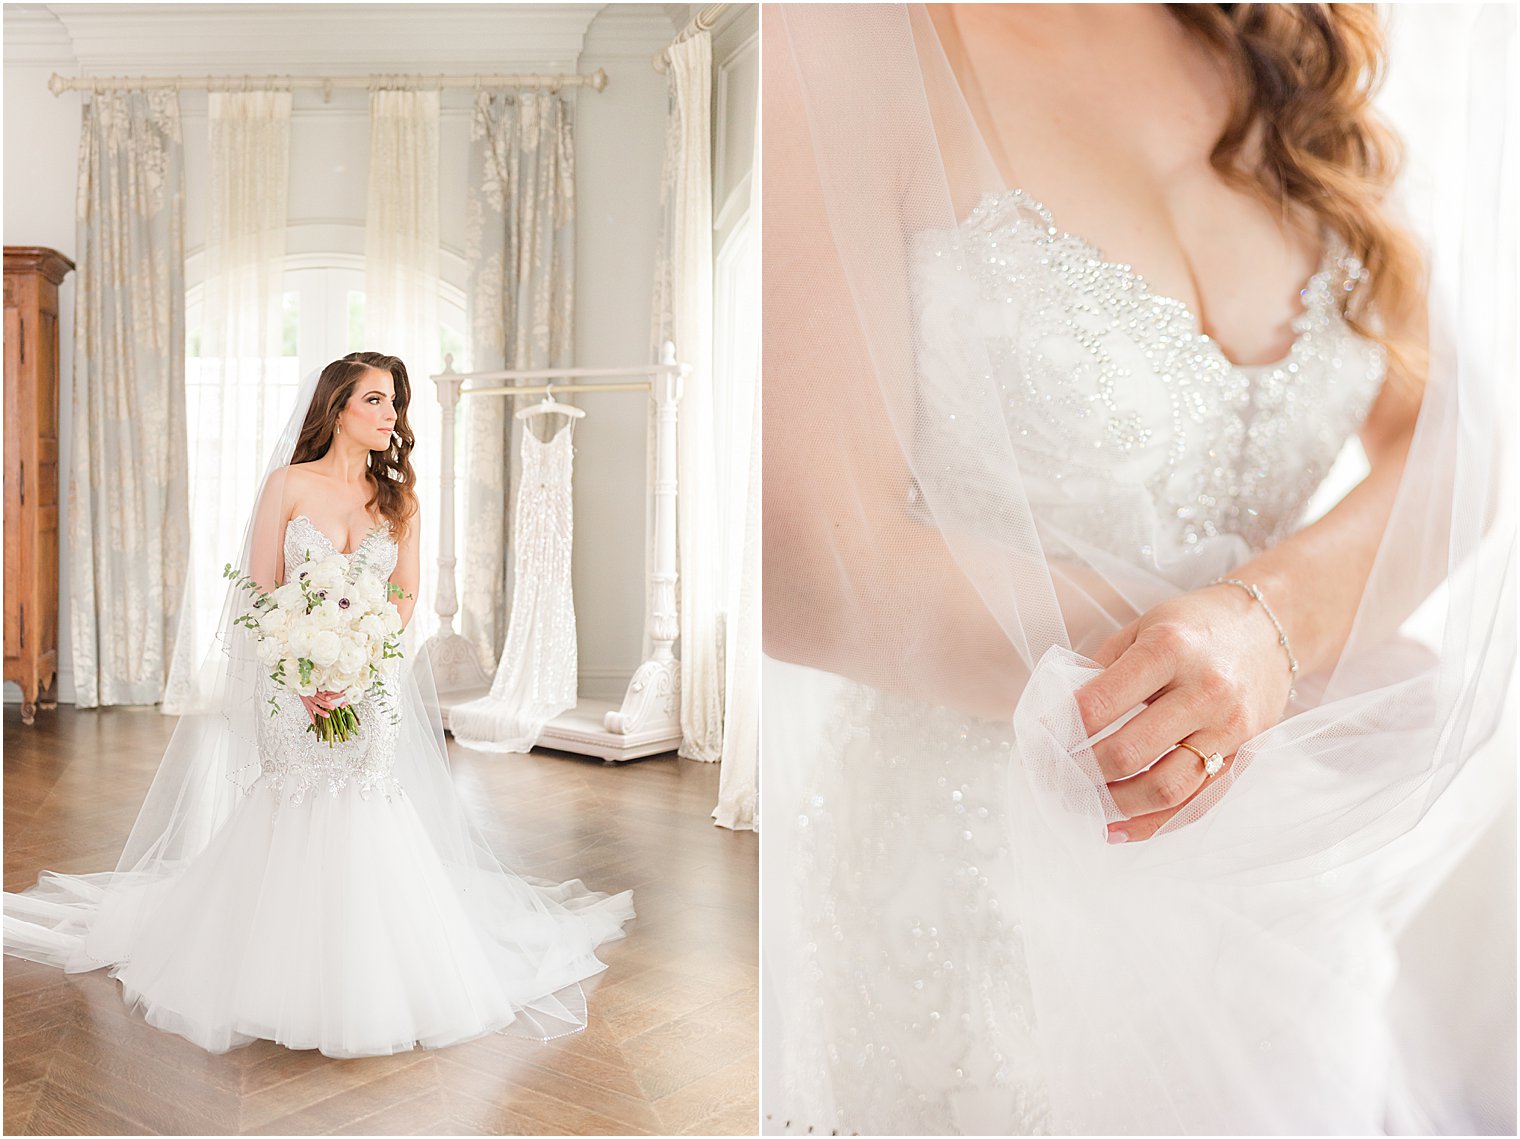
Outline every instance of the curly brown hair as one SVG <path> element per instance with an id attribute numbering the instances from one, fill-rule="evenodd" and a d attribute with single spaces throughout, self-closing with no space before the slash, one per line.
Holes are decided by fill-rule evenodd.
<path id="1" fill-rule="evenodd" d="M 322 370 L 292 456 L 291 465 L 314 461 L 326 454 L 331 445 L 339 413 L 345 407 L 362 375 L 371 368 L 390 372 L 393 379 L 396 418 L 389 446 L 383 451 L 370 451 L 367 476 L 375 491 L 365 504 L 366 509 L 378 503 L 381 516 L 389 522 L 395 542 L 402 543 L 417 512 L 416 477 L 409 457 L 416 440 L 407 418 L 411 389 L 406 367 L 399 357 L 364 351 L 351 353 L 329 364 Z"/>
<path id="2" fill-rule="evenodd" d="M 1278 207 L 1296 202 L 1340 235 L 1370 273 L 1360 288 L 1341 297 L 1342 311 L 1353 330 L 1382 344 L 1389 354 L 1389 378 L 1401 385 L 1423 386 L 1426 368 L 1425 347 L 1411 336 L 1424 287 L 1424 262 L 1414 239 L 1388 213 L 1385 200 L 1402 163 L 1402 141 L 1372 112 L 1371 101 L 1384 76 L 1386 49 L 1384 28 L 1373 5 L 1342 3 L 1253 3 L 1245 4 L 1166 4 L 1173 17 L 1221 56 L 1232 76 L 1232 103 L 1228 121 L 1211 154 L 1211 164 L 1224 177 Z"/>

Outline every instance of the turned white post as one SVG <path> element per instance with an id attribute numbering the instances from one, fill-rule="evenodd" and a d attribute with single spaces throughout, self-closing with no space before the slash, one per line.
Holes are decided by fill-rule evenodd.
<path id="1" fill-rule="evenodd" d="M 436 690 L 441 696 L 457 692 L 472 692 L 489 686 L 490 680 L 481 668 L 474 648 L 453 626 L 453 619 L 458 610 L 456 577 L 454 488 L 455 484 L 454 426 L 463 380 L 453 372 L 453 354 L 446 354 L 444 372 L 433 377 L 441 407 L 442 436 L 440 450 L 440 537 L 435 610 L 441 622 L 419 651 L 427 655 L 434 675 Z M 442 713 L 447 724 L 447 708 Z"/>
<path id="2" fill-rule="evenodd" d="M 673 644 L 679 634 L 676 605 L 677 511 L 677 412 L 687 365 L 677 365 L 673 343 L 666 341 L 661 354 L 661 367 L 655 370 L 650 390 L 656 406 L 654 498 L 654 564 L 652 568 L 653 594 L 650 615 L 651 656 L 641 664 L 631 680 L 620 709 L 605 713 L 604 726 L 608 731 L 623 737 L 645 732 L 680 739 L 680 663 L 673 657 Z"/>

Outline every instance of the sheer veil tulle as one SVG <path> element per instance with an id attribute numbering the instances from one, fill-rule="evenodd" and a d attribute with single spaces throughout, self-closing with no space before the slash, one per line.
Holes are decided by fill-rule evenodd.
<path id="1" fill-rule="evenodd" d="M 264 668 L 255 656 L 253 638 L 235 622 L 248 608 L 248 594 L 229 580 L 218 622 L 182 702 L 182 711 L 114 871 L 80 874 L 43 873 L 33 889 L 4 896 L 4 952 L 80 972 L 124 962 L 152 908 L 135 904 L 144 889 L 182 873 L 222 828 L 261 773 L 256 717 L 270 713 L 251 696 Z M 576 880 L 558 884 L 513 873 L 505 833 L 489 808 L 475 804 L 468 810 L 452 783 L 434 679 L 426 655 L 417 653 L 412 621 L 403 639 L 405 655 L 393 681 L 400 718 L 394 772 L 436 853 L 458 888 L 471 891 L 470 915 L 480 927 L 507 940 L 520 940 L 525 922 L 542 941 L 541 982 L 564 974 L 563 989 L 532 993 L 506 1030 L 543 1039 L 585 1027 L 585 1002 L 576 981 L 603 968 L 590 952 L 598 942 L 621 936 L 620 925 L 632 912 L 623 895 L 614 907 Z M 261 482 L 259 501 L 281 500 L 284 477 L 320 376 L 318 369 L 302 379 L 290 417 L 271 454 Z M 252 511 L 239 544 L 224 560 L 247 573 L 256 544 L 279 545 L 283 535 L 257 531 L 258 510 Z M 222 571 L 219 565 L 188 567 L 202 577 Z M 573 937 L 556 933 L 579 924 Z"/>
<path id="2" fill-rule="evenodd" d="M 1451 60 L 1394 59 L 1458 86 L 1437 154 L 1424 154 L 1442 209 L 1415 223 L 1430 265 L 1430 373 L 1404 478 L 1344 650 L 1329 668 L 1300 680 L 1297 701 L 1149 842 L 1108 847 L 1104 827 L 1120 816 L 1098 770 L 1072 695 L 1097 670 L 1087 653 L 1145 609 L 1224 573 L 1249 553 L 1236 534 L 1206 535 L 1187 557 L 1166 562 L 1167 535 L 1144 486 L 1109 507 L 1155 562 L 1106 554 L 1065 534 L 1056 501 L 1080 502 L 1080 484 L 1051 491 L 1049 471 L 1032 467 L 1009 427 L 988 344 L 1003 331 L 956 322 L 957 296 L 976 296 L 974 267 L 961 264 L 958 226 L 985 195 L 1006 192 L 921 6 L 800 4 L 766 11 L 766 624 L 765 773 L 780 825 L 765 843 L 766 1129 L 850 1128 L 830 1082 L 839 1065 L 810 938 L 879 937 L 883 957 L 908 945 L 903 929 L 850 930 L 804 911 L 796 861 L 815 809 L 832 809 L 842 828 L 868 816 L 844 783 L 840 803 L 808 802 L 810 773 L 853 732 L 827 693 L 844 678 L 936 706 L 975 701 L 985 662 L 1016 657 L 1025 677 L 1012 722 L 1016 751 L 1007 804 L 1019 915 L 1052 1128 L 1065 1133 L 1305 1133 L 1474 1126 L 1459 1070 L 1395 1076 L 1406 1056 L 1383 1007 L 1399 965 L 1392 948 L 1400 930 L 1513 793 L 1514 513 L 1516 123 L 1506 92 L 1516 61 L 1514 12 L 1445 9 L 1462 27 Z M 983 607 L 984 631 L 952 652 L 936 651 L 944 613 Z M 913 280 L 923 234 L 938 235 L 932 291 Z M 896 1063 L 851 1040 L 851 1056 Z M 878 804 L 888 818 L 915 804 Z"/>

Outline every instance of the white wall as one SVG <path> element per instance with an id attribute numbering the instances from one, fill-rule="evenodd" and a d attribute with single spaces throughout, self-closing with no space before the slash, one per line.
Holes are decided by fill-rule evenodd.
<path id="1" fill-rule="evenodd" d="M 54 70 L 66 75 L 427 72 L 608 71 L 605 92 L 581 92 L 577 109 L 578 219 L 576 350 L 579 365 L 612 365 L 646 361 L 666 98 L 664 78 L 652 69 L 650 56 L 678 30 L 685 8 L 673 5 L 201 5 L 58 4 L 5 6 L 4 242 L 53 246 L 72 258 L 75 250 L 74 206 L 81 95 L 53 96 L 44 85 Z M 576 545 L 574 568 L 583 692 L 614 697 L 639 661 L 643 599 L 644 408 L 638 395 L 609 395 L 581 401 L 590 414 L 577 428 Z M 327 105 L 318 91 L 296 91 L 292 135 L 289 251 L 362 253 L 367 171 L 367 98 L 363 90 L 336 90 Z M 463 288 L 463 212 L 471 91 L 444 91 L 440 151 L 440 220 L 444 275 L 450 284 Z M 206 93 L 182 92 L 187 184 L 186 242 L 193 285 L 205 234 Z M 71 455 L 73 275 L 62 286 L 61 407 L 63 497 Z M 60 699 L 73 701 L 67 560 L 60 590 Z"/>

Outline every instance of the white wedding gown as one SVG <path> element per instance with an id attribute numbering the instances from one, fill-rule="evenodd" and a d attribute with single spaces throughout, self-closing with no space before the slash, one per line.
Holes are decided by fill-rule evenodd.
<path id="1" fill-rule="evenodd" d="M 361 724 L 358 737 L 330 747 L 305 729 L 311 720 L 298 698 L 262 680 L 252 698 L 274 709 L 258 723 L 259 774 L 218 832 L 186 866 L 138 888 L 116 886 L 91 898 L 91 878 L 44 874 L 37 891 L 5 897 L 6 952 L 80 971 L 108 966 L 149 1023 L 180 1034 L 213 1052 L 264 1039 L 341 1058 L 448 1045 L 499 1030 L 544 1039 L 584 1027 L 586 1006 L 578 982 L 606 968 L 594 955 L 598 944 L 623 936 L 622 925 L 633 916 L 631 893 L 595 894 L 575 880 L 556 885 L 523 879 L 486 860 L 441 857 L 396 771 L 398 730 L 387 708 L 367 697 L 354 707 Z M 335 552 L 328 538 L 301 514 L 285 525 L 285 566 Z M 384 580 L 395 568 L 399 549 L 386 531 L 376 528 L 355 551 Z M 82 925 L 59 925 L 68 905 L 91 916 Z"/>
<path id="2" fill-rule="evenodd" d="M 828 688 L 822 761 L 797 771 L 769 840 L 793 849 L 790 879 L 771 887 L 789 908 L 767 910 L 775 922 L 796 915 L 797 969 L 772 965 L 783 981 L 771 1010 L 769 1133 L 1046 1134 L 1052 1127 L 1017 884 L 1040 867 L 1017 865 L 1010 850 L 1018 755 L 1012 723 L 993 723 L 815 673 Z M 1186 589 L 1200 587 L 1302 524 L 1306 504 L 1370 406 L 1384 374 L 1383 351 L 1348 328 L 1334 301 L 1360 279 L 1361 267 L 1332 236 L 1318 271 L 1307 281 L 1290 351 L 1273 364 L 1233 365 L 1181 301 L 1154 294 L 1142 278 L 1056 226 L 1047 209 L 1019 189 L 988 195 L 960 226 L 958 251 L 942 230 L 917 235 L 911 269 L 922 386 L 936 388 L 935 359 L 956 357 L 955 337 L 985 336 L 1029 499 L 1046 549 L 1127 562 Z M 1262 1064 L 1261 1090 L 1272 1088 L 1271 1065 L 1303 1063 L 1298 1033 L 1272 1029 L 1276 1003 L 1300 1013 L 1339 1102 L 1303 1106 L 1329 1130 L 1380 1127 L 1389 1095 L 1389 1058 L 1365 1026 L 1377 1022 L 1395 967 L 1385 936 L 1361 913 L 1296 914 L 1293 953 L 1324 954 L 1320 967 L 1294 962 L 1304 979 L 1329 982 L 1313 1009 L 1302 992 L 1273 991 L 1269 956 L 1226 956 L 1230 927 L 1209 925 L 1215 911 L 1201 890 L 1179 897 L 1191 937 L 1222 946 L 1201 983 L 1227 1032 L 1239 1030 L 1242 1062 Z M 944 455 L 954 455 L 954 394 L 936 390 L 926 431 L 944 429 Z M 768 755 L 786 751 L 786 711 L 767 707 Z M 1142 485 L 1159 522 L 1110 509 Z M 973 524 L 981 505 L 973 471 L 958 507 Z M 1234 897 L 1216 912 L 1247 922 L 1252 902 Z M 1137 991 L 1131 1012 L 1167 1019 Z M 1134 1094 L 1166 1097 L 1170 1092 L 1141 1078 Z M 1200 1051 L 1194 1075 L 1203 1080 L 1217 1057 Z"/>
<path id="3" fill-rule="evenodd" d="M 450 709 L 449 728 L 460 745 L 484 752 L 530 752 L 548 721 L 577 704 L 578 648 L 572 585 L 573 518 L 573 419 L 567 416 L 547 441 L 537 437 L 530 426 L 522 432 L 521 475 L 514 517 L 513 548 L 515 555 L 513 591 L 507 636 L 489 694 Z"/>

